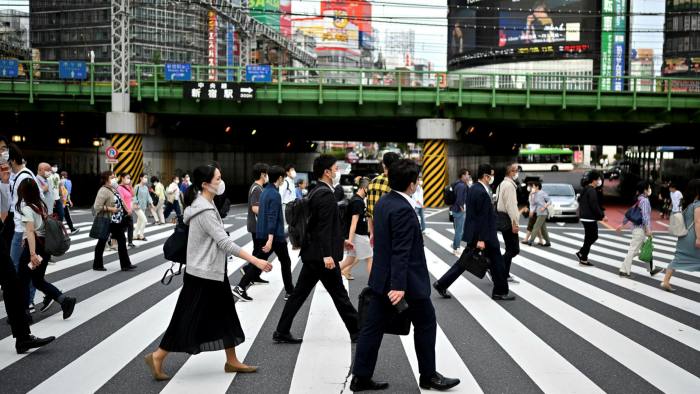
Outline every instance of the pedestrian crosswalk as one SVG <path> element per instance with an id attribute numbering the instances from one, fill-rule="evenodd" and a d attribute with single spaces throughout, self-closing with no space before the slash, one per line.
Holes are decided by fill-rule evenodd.
<path id="1" fill-rule="evenodd" d="M 500 303 L 490 299 L 491 282 L 465 274 L 450 287 L 451 300 L 432 295 L 437 315 L 436 361 L 438 370 L 446 376 L 461 378 L 462 383 L 450 391 L 455 393 L 528 392 L 566 393 L 625 392 L 700 393 L 700 272 L 679 272 L 673 278 L 676 294 L 660 290 L 661 274 L 650 278 L 644 263 L 635 260 L 632 279 L 622 278 L 616 273 L 627 252 L 629 234 L 603 230 L 589 257 L 594 267 L 580 267 L 574 255 L 584 239 L 579 227 L 566 226 L 550 228 L 551 248 L 523 246 L 510 271 L 521 283 L 509 286 L 518 300 Z M 47 279 L 67 294 L 79 298 L 73 316 L 63 321 L 58 305 L 34 316 L 33 335 L 58 337 L 55 342 L 41 349 L 18 356 L 8 325 L 0 321 L 0 385 L 2 392 L 69 393 L 156 392 L 179 393 L 348 393 L 354 346 L 324 287 L 318 285 L 298 315 L 291 333 L 304 338 L 302 345 L 273 344 L 272 337 L 284 305 L 284 289 L 277 260 L 273 260 L 274 271 L 263 276 L 271 283 L 251 287 L 248 293 L 255 301 L 235 304 L 247 340 L 235 349 L 240 360 L 261 367 L 256 375 L 224 374 L 224 352 L 205 352 L 195 356 L 175 355 L 167 360 L 163 370 L 173 377 L 169 382 L 154 382 L 142 360 L 144 355 L 154 350 L 169 322 L 182 284 L 182 277 L 177 275 L 168 287 L 159 282 L 169 265 L 162 255 L 162 243 L 172 233 L 173 225 L 147 227 L 147 240 L 128 252 L 137 271 L 121 272 L 116 252 L 105 252 L 105 272 L 91 271 L 95 242 L 87 234 L 91 224 L 87 215 L 73 214 L 81 233 L 73 237 L 71 250 L 47 268 Z M 391 384 L 389 392 L 421 392 L 412 336 L 385 336 L 374 376 Z M 432 281 L 442 276 L 457 259 L 452 253 L 450 223 L 433 222 L 425 232 L 425 254 Z M 249 251 L 253 245 L 243 222 L 235 217 L 244 210 L 237 206 L 224 222 L 233 239 Z M 664 268 L 673 258 L 675 239 L 662 233 L 655 235 L 654 264 Z M 354 270 L 355 280 L 344 282 L 354 303 L 368 279 L 363 263 Z M 228 259 L 227 270 L 231 284 L 239 282 L 242 259 Z M 298 251 L 289 249 L 295 279 L 301 267 Z M 6 320 L 5 307 L 0 305 L 0 320 Z M 427 210 L 426 214 L 439 214 L 440 210 Z"/>

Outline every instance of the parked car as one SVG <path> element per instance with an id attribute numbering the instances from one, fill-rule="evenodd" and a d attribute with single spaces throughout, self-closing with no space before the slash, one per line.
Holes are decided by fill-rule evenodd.
<path id="1" fill-rule="evenodd" d="M 550 214 L 549 218 L 553 220 L 559 220 L 566 219 L 578 222 L 579 218 L 578 207 L 579 209 L 578 196 L 575 192 L 574 188 L 571 184 L 557 183 L 542 183 L 542 190 L 548 194 L 551 200 L 550 210 Z"/>
<path id="2" fill-rule="evenodd" d="M 613 180 L 615 179 L 619 179 L 621 174 L 621 168 L 617 166 L 607 167 L 603 172 L 603 176 L 605 179 L 609 179 Z"/>

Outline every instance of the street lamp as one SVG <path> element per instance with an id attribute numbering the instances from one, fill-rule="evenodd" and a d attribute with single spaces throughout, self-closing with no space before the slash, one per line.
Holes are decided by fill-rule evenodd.
<path id="1" fill-rule="evenodd" d="M 92 142 L 93 147 L 98 148 L 102 145 L 102 143 L 101 139 L 97 138 L 94 138 Z"/>
<path id="2" fill-rule="evenodd" d="M 26 137 L 22 135 L 12 135 L 11 137 L 11 141 L 15 143 L 24 142 L 26 141 Z"/>
<path id="3" fill-rule="evenodd" d="M 70 144 L 70 139 L 68 138 L 62 137 L 58 139 L 58 144 L 61 145 L 66 145 Z"/>

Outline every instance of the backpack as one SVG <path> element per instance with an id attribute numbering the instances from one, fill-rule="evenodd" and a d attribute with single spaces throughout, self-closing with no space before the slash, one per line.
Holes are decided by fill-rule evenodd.
<path id="1" fill-rule="evenodd" d="M 289 202 L 286 206 L 285 211 L 285 215 L 288 226 L 288 233 L 290 241 L 293 247 L 298 248 L 309 242 L 308 227 L 311 214 L 309 205 L 311 198 L 323 187 L 319 185 L 312 190 L 306 197 Z"/>
<path id="2" fill-rule="evenodd" d="M 52 256 L 62 256 L 68 251 L 71 245 L 71 240 L 62 222 L 50 216 L 43 216 L 44 223 L 45 235 L 45 251 Z"/>
<path id="3" fill-rule="evenodd" d="M 625 218 L 631 222 L 635 225 L 640 226 L 643 224 L 643 217 L 641 209 L 638 202 L 637 202 L 625 212 Z"/>
<path id="4" fill-rule="evenodd" d="M 187 261 L 186 261 L 189 230 L 189 225 L 185 224 L 181 217 L 179 218 L 172 234 L 168 237 L 163 246 L 163 251 L 165 259 L 172 262 L 171 267 L 166 272 L 160 282 L 166 285 L 172 281 L 172 276 L 181 275 L 182 265 L 186 265 Z M 173 268 L 176 263 L 180 264 L 177 272 L 173 272 Z M 169 271 L 172 275 L 165 283 Z M 192 219 L 204 211 L 200 211 L 200 212 L 192 216 Z"/>
<path id="5" fill-rule="evenodd" d="M 444 198 L 444 203 L 449 206 L 454 205 L 456 202 L 456 194 L 454 189 L 456 185 L 459 182 L 456 182 L 452 184 L 449 184 L 445 187 L 443 192 Z"/>

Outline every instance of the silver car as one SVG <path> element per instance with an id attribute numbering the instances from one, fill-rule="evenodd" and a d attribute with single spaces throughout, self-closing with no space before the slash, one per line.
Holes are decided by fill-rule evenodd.
<path id="1" fill-rule="evenodd" d="M 579 206 L 577 199 L 577 195 L 572 185 L 560 183 L 542 183 L 542 190 L 548 194 L 551 200 L 550 214 L 549 218 L 553 220 L 571 219 L 577 222 L 579 218 L 578 210 Z"/>

